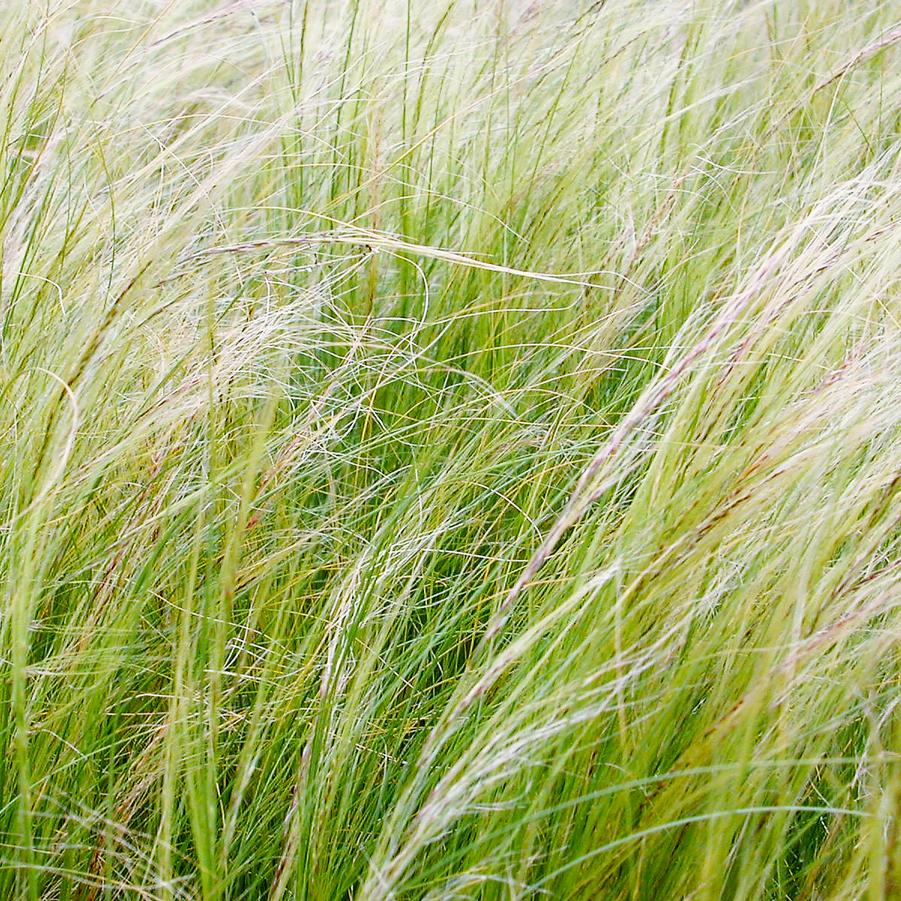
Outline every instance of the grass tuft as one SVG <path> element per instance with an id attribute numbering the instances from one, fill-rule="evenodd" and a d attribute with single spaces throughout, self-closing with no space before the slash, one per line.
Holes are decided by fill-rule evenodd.
<path id="1" fill-rule="evenodd" d="M 882 0 L 605 0 L 189 0 L 4 0 L 0 41 L 0 898 L 65 901 L 284 901 L 485 899 L 891 899 L 901 895 L 901 520 L 901 57 L 897 6 Z"/>

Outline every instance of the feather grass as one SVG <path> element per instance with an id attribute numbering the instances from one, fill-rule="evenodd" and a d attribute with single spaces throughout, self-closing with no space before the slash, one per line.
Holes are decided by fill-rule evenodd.
<path id="1" fill-rule="evenodd" d="M 516 0 L 243 0 L 7 0 L 0 24 L 0 752 L 0 897 L 29 899 L 295 899 L 889 899 L 901 892 L 899 663 L 901 430 L 899 73 L 897 9 L 881 0 L 520 2 Z"/>

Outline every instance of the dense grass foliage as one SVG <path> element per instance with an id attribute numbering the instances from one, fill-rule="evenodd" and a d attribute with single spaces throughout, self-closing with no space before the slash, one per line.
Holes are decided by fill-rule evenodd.
<path id="1" fill-rule="evenodd" d="M 0 899 L 395 900 L 429 899 L 888 899 L 901 894 L 901 290 L 901 29 L 898 4 L 876 0 L 177 0 L 3 0 L 0 24 Z"/>

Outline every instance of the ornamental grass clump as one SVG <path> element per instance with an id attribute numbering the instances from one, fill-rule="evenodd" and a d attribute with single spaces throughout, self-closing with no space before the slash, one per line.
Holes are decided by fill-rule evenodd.
<path id="1" fill-rule="evenodd" d="M 878 0 L 606 0 L 239 0 L 5 0 L 0 33 L 0 899 L 204 901 L 437 901 L 441 899 L 890 899 L 901 894 L 901 135 L 901 32 L 896 5 Z"/>

